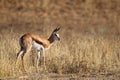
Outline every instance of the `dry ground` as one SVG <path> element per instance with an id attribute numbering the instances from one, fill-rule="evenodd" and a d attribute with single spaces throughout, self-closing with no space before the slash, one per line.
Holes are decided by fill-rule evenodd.
<path id="1" fill-rule="evenodd" d="M 120 75 L 116 74 L 118 75 L 112 74 L 107 74 L 95 75 L 97 74 L 87 75 L 73 74 L 65 74 L 61 75 L 63 74 L 57 74 L 51 73 L 47 74 L 41 73 L 36 74 L 38 73 L 32 73 L 34 74 L 27 73 L 29 74 L 24 75 L 26 74 L 23 75 L 14 77 L 12 76 L 1 78 L 1 80 L 119 80 L 120 79 Z"/>
<path id="2" fill-rule="evenodd" d="M 18 80 L 18 79 L 42 80 L 40 79 L 47 80 L 45 79 L 52 80 L 89 80 L 119 80 L 120 76 L 120 19 L 120 0 L 102 0 L 98 1 L 94 0 L 41 0 L 10 0 L 6 1 L 4 0 L 0 0 L 0 79 L 14 79 Z M 36 55 L 36 51 L 32 50 L 30 53 L 25 55 L 25 67 L 27 71 L 27 74 L 23 74 L 20 59 L 15 68 L 16 54 L 19 49 L 19 45 L 18 41 L 20 36 L 27 32 L 42 34 L 48 38 L 51 32 L 56 26 L 60 26 L 61 30 L 59 33 L 61 37 L 61 42 L 55 42 L 47 52 L 46 50 L 46 61 L 47 69 L 48 73 L 44 73 L 41 64 L 39 67 L 41 73 L 35 73 Z"/>

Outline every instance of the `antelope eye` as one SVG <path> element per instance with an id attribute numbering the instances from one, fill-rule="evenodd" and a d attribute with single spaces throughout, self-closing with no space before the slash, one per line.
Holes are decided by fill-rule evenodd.
<path id="1" fill-rule="evenodd" d="M 59 34 L 54 34 L 55 37 L 59 38 Z"/>
<path id="2" fill-rule="evenodd" d="M 57 36 L 57 34 L 54 35 Z"/>

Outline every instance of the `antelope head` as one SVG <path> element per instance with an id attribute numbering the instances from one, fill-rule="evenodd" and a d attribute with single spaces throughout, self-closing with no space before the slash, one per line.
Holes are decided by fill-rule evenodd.
<path id="1" fill-rule="evenodd" d="M 60 38 L 60 37 L 58 33 L 57 33 L 60 29 L 61 28 L 58 28 L 54 29 L 51 35 L 48 40 L 51 42 L 49 43 L 55 42 L 53 41 L 58 40 L 59 42 Z"/>

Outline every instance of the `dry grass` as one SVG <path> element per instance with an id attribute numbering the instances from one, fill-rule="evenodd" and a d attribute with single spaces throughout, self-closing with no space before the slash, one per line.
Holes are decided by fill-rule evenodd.
<path id="1" fill-rule="evenodd" d="M 56 42 L 51 46 L 50 50 L 46 51 L 46 63 L 48 72 L 57 73 L 80 73 L 80 75 L 85 75 L 93 73 L 95 74 L 106 73 L 104 74 L 111 73 L 116 73 L 120 71 L 120 56 L 119 54 L 120 40 L 119 36 L 104 36 L 98 35 L 100 36 L 92 35 L 85 35 L 79 34 L 75 36 L 72 34 L 70 38 L 69 36 L 69 39 L 64 38 L 64 35 L 60 42 Z M 1 44 L 0 51 L 1 51 L 0 54 L 0 77 L 11 76 L 18 76 L 22 74 L 20 63 L 20 60 L 17 67 L 15 67 L 16 55 L 17 51 L 19 50 L 18 41 L 18 34 L 15 35 L 12 31 L 10 34 L 5 34 L 0 36 L 0 46 Z M 32 73 L 35 72 L 35 59 L 37 54 L 33 54 L 37 51 L 33 51 L 29 54 L 26 54 L 25 59 L 25 67 L 28 73 Z M 64 30 L 60 32 L 62 36 L 64 34 Z M 43 71 L 42 66 L 40 66 L 40 71 Z M 47 34 L 49 34 L 48 32 Z"/>
<path id="2" fill-rule="evenodd" d="M 99 78 L 98 74 L 105 74 L 103 75 L 110 74 L 115 75 L 119 75 L 120 73 L 120 34 L 119 36 L 120 30 L 120 11 L 119 0 L 102 0 L 98 1 L 94 0 L 76 0 L 72 1 L 68 0 L 60 0 L 62 1 L 55 0 L 57 1 L 53 0 L 51 2 L 48 0 L 38 0 L 32 1 L 34 0 L 26 1 L 12 0 L 4 1 L 6 0 L 1 0 L 0 3 L 0 39 L 0 78 L 12 76 L 13 77 L 18 77 L 20 76 L 25 77 L 31 80 L 36 79 L 43 79 L 48 77 L 50 78 L 54 76 L 43 74 L 45 73 L 42 74 L 43 69 L 41 65 L 39 67 L 41 75 L 36 73 L 35 71 L 36 57 L 36 51 L 31 51 L 29 55 L 29 53 L 25 55 L 25 67 L 27 71 L 28 75 L 27 76 L 23 76 L 20 58 L 17 64 L 17 68 L 15 65 L 16 57 L 16 53 L 18 52 L 19 48 L 18 40 L 20 36 L 24 34 L 26 32 L 33 32 L 42 34 L 48 37 L 51 32 L 55 27 L 52 26 L 60 25 L 61 26 L 60 37 L 61 35 L 61 40 L 60 42 L 56 42 L 52 45 L 50 49 L 46 51 L 46 63 L 48 72 L 51 73 L 67 74 L 67 76 L 74 79 L 74 73 L 78 75 L 77 77 L 78 78 L 82 76 L 90 75 L 95 74 Z M 68 74 L 72 74 L 73 76 L 72 77 L 68 75 Z M 54 75 L 57 76 L 59 75 Z"/>

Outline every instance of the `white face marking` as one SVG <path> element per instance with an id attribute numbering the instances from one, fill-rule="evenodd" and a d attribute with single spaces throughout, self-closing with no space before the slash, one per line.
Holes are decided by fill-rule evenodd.
<path id="1" fill-rule="evenodd" d="M 58 38 L 60 38 L 59 34 L 56 34 Z"/>

